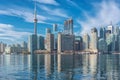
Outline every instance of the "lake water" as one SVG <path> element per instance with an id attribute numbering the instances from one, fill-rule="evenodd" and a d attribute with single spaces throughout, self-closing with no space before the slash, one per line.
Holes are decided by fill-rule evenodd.
<path id="1" fill-rule="evenodd" d="M 17 55 L 0 55 L 0 80 L 120 80 L 120 55 L 118 54 L 84 54 L 68 55 L 64 55 L 60 54 L 56 55 L 44 54 L 29 55 L 24 55 L 21 54 Z"/>

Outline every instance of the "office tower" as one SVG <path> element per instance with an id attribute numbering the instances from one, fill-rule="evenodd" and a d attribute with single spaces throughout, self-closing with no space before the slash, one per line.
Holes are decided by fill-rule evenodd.
<path id="1" fill-rule="evenodd" d="M 24 49 L 22 50 L 27 50 L 28 48 L 27 44 L 28 46 L 27 42 L 23 41 L 22 46 L 20 46 Z"/>
<path id="2" fill-rule="evenodd" d="M 106 39 L 108 50 L 109 52 L 114 51 L 115 51 L 115 35 L 114 34 L 110 34 L 110 35 L 106 37 Z"/>
<path id="3" fill-rule="evenodd" d="M 98 48 L 99 52 L 107 52 L 108 51 L 107 47 L 107 43 L 104 38 L 100 38 L 98 42 Z"/>
<path id="4" fill-rule="evenodd" d="M 74 50 L 74 35 L 70 35 L 66 34 L 58 33 L 58 49 L 57 50 L 59 53 L 64 52 L 70 52 Z"/>
<path id="5" fill-rule="evenodd" d="M 119 34 L 119 39 L 118 43 L 119 47 L 119 53 L 120 51 L 120 36 Z"/>
<path id="6" fill-rule="evenodd" d="M 72 36 L 73 32 L 73 19 L 71 18 L 65 21 L 64 22 L 64 34 L 71 34 Z"/>
<path id="7" fill-rule="evenodd" d="M 36 49 L 37 51 L 37 35 L 33 34 L 31 36 L 30 34 L 29 41 L 29 50 L 32 55 Z"/>
<path id="8" fill-rule="evenodd" d="M 49 33 L 51 33 L 51 29 L 50 28 L 46 28 L 46 34 Z"/>
<path id="9" fill-rule="evenodd" d="M 5 51 L 6 44 L 5 44 L 2 42 L 0 42 L 0 53 L 6 52 Z"/>
<path id="10" fill-rule="evenodd" d="M 7 54 L 14 53 L 12 52 L 12 48 L 9 44 L 9 46 L 6 46 L 5 50 L 5 54 L 6 52 Z"/>
<path id="11" fill-rule="evenodd" d="M 104 27 L 101 27 L 100 30 L 100 38 L 104 38 L 105 40 L 105 37 L 106 31 Z"/>
<path id="12" fill-rule="evenodd" d="M 120 35 L 120 31 L 119 26 L 116 26 L 114 30 L 114 34 L 116 35 Z"/>
<path id="13" fill-rule="evenodd" d="M 114 33 L 114 25 L 113 27 L 112 22 L 108 27 L 107 25 L 107 30 L 108 30 L 112 33 Z"/>
<path id="14" fill-rule="evenodd" d="M 92 28 L 91 31 L 90 46 L 90 50 L 94 52 L 95 52 L 99 51 L 97 50 L 98 46 L 98 33 L 96 28 Z"/>
<path id="15" fill-rule="evenodd" d="M 54 50 L 54 34 L 48 33 L 46 35 L 46 47 L 47 51 L 51 52 L 52 51 Z"/>
<path id="16" fill-rule="evenodd" d="M 82 50 L 82 40 L 81 36 L 75 36 L 74 47 L 74 51 L 78 51 Z"/>
<path id="17" fill-rule="evenodd" d="M 89 49 L 89 39 L 90 41 L 89 36 L 88 34 L 84 34 L 82 37 L 83 41 L 83 50 L 86 51 Z"/>
<path id="18" fill-rule="evenodd" d="M 44 37 L 43 36 L 39 36 L 38 39 L 38 49 L 40 50 L 44 50 L 45 49 L 44 46 Z"/>
<path id="19" fill-rule="evenodd" d="M 28 41 L 29 45 L 29 50 L 31 53 L 32 55 L 36 49 L 37 51 L 37 15 L 36 4 L 35 2 L 34 15 L 34 34 L 30 35 L 29 42 Z"/>
<path id="20" fill-rule="evenodd" d="M 57 24 L 53 24 L 53 28 L 54 38 L 54 50 L 58 49 L 57 48 L 57 35 L 58 31 L 57 28 Z"/>

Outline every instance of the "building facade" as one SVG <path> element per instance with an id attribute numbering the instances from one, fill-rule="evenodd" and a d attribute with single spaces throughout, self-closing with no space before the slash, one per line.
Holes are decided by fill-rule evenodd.
<path id="1" fill-rule="evenodd" d="M 83 49 L 84 51 L 88 51 L 89 47 L 89 40 L 90 42 L 89 35 L 88 34 L 84 34 L 82 37 L 83 41 Z"/>
<path id="2" fill-rule="evenodd" d="M 44 42 L 44 37 L 43 36 L 39 36 L 38 39 L 38 49 L 40 50 L 44 50 L 45 49 Z"/>
<path id="3" fill-rule="evenodd" d="M 65 21 L 64 22 L 64 34 L 68 34 L 73 35 L 73 19 L 71 18 Z"/>
<path id="4" fill-rule="evenodd" d="M 54 34 L 48 33 L 46 35 L 46 50 L 50 52 L 54 50 Z"/>
<path id="5" fill-rule="evenodd" d="M 66 34 L 58 33 L 58 50 L 57 48 L 58 53 L 65 52 L 69 52 L 74 51 L 74 35 L 70 35 Z"/>
<path id="6" fill-rule="evenodd" d="M 90 46 L 90 50 L 94 52 L 98 52 L 98 32 L 96 28 L 92 28 L 91 31 Z"/>

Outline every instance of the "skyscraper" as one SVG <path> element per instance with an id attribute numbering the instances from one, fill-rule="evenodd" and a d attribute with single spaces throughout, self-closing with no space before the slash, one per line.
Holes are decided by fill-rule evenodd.
<path id="1" fill-rule="evenodd" d="M 38 49 L 40 50 L 44 50 L 44 37 L 43 36 L 39 36 L 38 39 Z"/>
<path id="2" fill-rule="evenodd" d="M 74 51 L 78 51 L 82 50 L 82 37 L 80 36 L 75 36 L 74 47 Z"/>
<path id="3" fill-rule="evenodd" d="M 108 27 L 107 25 L 107 30 L 108 30 L 112 33 L 114 33 L 114 26 L 112 25 L 112 21 L 111 23 Z"/>
<path id="4" fill-rule="evenodd" d="M 98 42 L 98 50 L 101 52 L 107 52 L 108 51 L 107 47 L 107 43 L 104 38 L 100 38 Z"/>
<path id="5" fill-rule="evenodd" d="M 89 35 L 88 34 L 84 34 L 82 37 L 83 41 L 83 50 L 87 51 L 89 48 Z"/>
<path id="6" fill-rule="evenodd" d="M 106 37 L 106 39 L 108 50 L 109 52 L 114 51 L 115 51 L 115 35 L 114 34 L 110 34 L 110 35 Z"/>
<path id="7" fill-rule="evenodd" d="M 46 34 L 49 33 L 51 33 L 51 29 L 50 28 L 46 28 Z"/>
<path id="8" fill-rule="evenodd" d="M 104 27 L 101 27 L 100 30 L 100 38 L 104 38 L 105 40 L 105 37 L 106 31 Z"/>
<path id="9" fill-rule="evenodd" d="M 70 52 L 74 50 L 74 35 L 70 35 L 66 34 L 58 33 L 58 49 L 57 50 L 59 53 L 64 52 Z"/>
<path id="10" fill-rule="evenodd" d="M 96 52 L 98 51 L 98 33 L 96 28 L 92 28 L 91 31 L 90 46 L 91 51 Z"/>
<path id="11" fill-rule="evenodd" d="M 25 49 L 26 51 L 28 47 L 27 44 L 28 46 L 27 42 L 23 41 L 22 46 L 21 47 Z"/>
<path id="12" fill-rule="evenodd" d="M 48 33 L 46 35 L 46 47 L 47 51 L 52 52 L 54 49 L 54 34 Z"/>
<path id="13" fill-rule="evenodd" d="M 73 19 L 71 18 L 65 21 L 64 22 L 64 34 L 71 34 L 72 36 L 73 32 Z"/>
<path id="14" fill-rule="evenodd" d="M 6 52 L 5 51 L 6 44 L 2 42 L 0 42 L 0 53 Z"/>
<path id="15" fill-rule="evenodd" d="M 53 24 L 53 28 L 54 38 L 54 50 L 58 49 L 57 48 L 57 35 L 58 31 L 57 28 L 57 24 Z"/>
<path id="16" fill-rule="evenodd" d="M 33 34 L 31 36 L 30 34 L 29 41 L 29 50 L 32 55 L 36 49 L 37 51 L 37 35 Z"/>

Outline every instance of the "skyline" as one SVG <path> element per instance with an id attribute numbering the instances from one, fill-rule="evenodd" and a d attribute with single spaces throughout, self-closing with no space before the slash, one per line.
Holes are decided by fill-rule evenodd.
<path id="1" fill-rule="evenodd" d="M 120 20 L 120 14 L 119 16 L 120 10 L 120 6 L 116 3 L 119 1 L 115 0 L 105 1 L 101 0 L 97 1 L 89 0 L 91 2 L 87 2 L 87 0 L 82 1 L 82 3 L 76 1 L 72 1 L 68 0 L 64 1 L 65 2 L 59 0 L 55 1 L 56 0 L 37 0 L 37 8 L 38 30 L 38 34 L 45 35 L 45 29 L 47 28 L 51 28 L 52 30 L 52 24 L 56 23 L 57 24 L 58 24 L 59 29 L 61 29 L 65 20 L 71 17 L 73 18 L 74 22 L 74 33 L 78 35 L 80 34 L 78 33 L 83 33 L 87 31 L 88 33 L 92 27 L 96 27 L 98 28 L 101 26 L 105 26 L 109 25 L 112 20 L 113 24 L 119 24 Z M 23 2 L 19 1 L 15 1 L 10 2 L 2 0 L 0 4 L 0 18 L 1 16 L 0 23 L 0 41 L 7 42 L 7 43 L 23 41 L 24 40 L 26 41 L 29 35 L 33 33 L 34 33 L 34 22 L 33 24 L 34 18 L 34 4 L 33 0 L 27 0 Z"/>

